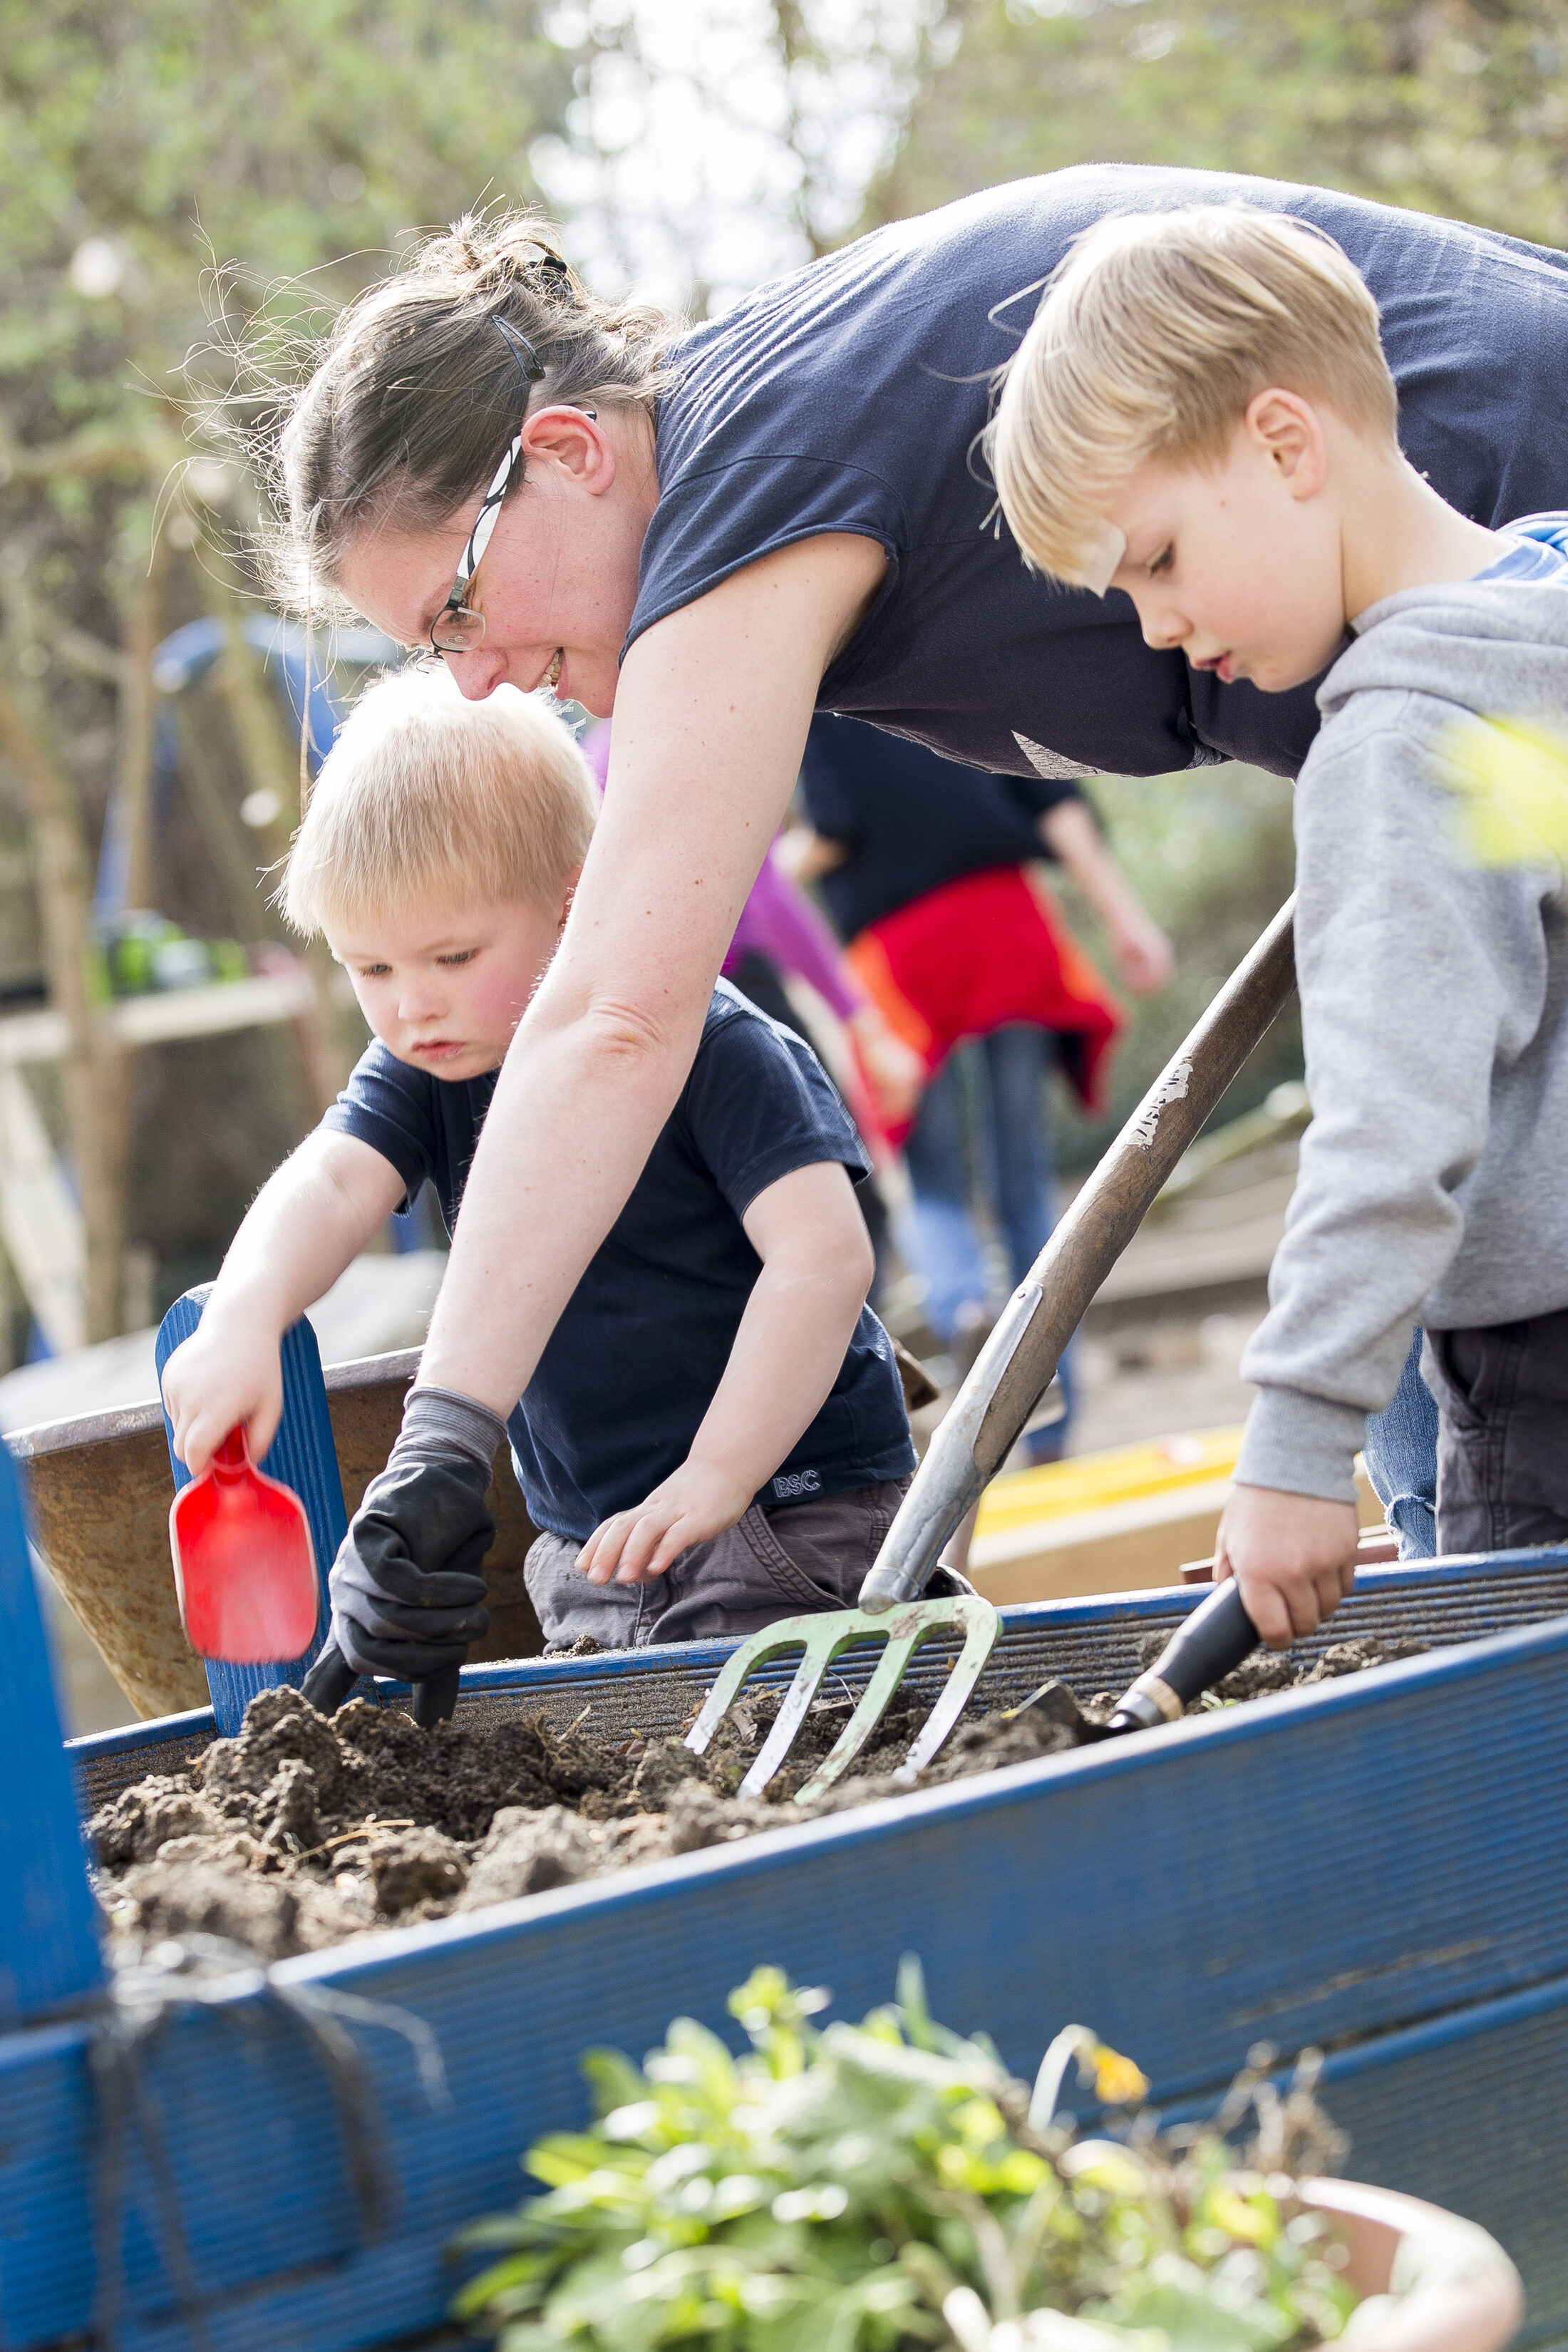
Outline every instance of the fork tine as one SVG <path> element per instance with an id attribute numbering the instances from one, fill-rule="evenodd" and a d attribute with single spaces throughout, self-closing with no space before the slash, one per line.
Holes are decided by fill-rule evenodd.
<path id="1" fill-rule="evenodd" d="M 809 1801 L 837 1780 L 876 1729 L 916 1650 L 932 1635 L 960 1627 L 964 1634 L 963 1647 L 935 1709 L 914 1745 L 900 1778 L 921 1769 L 947 1737 L 973 1688 L 1000 1630 L 995 1608 L 974 1594 L 946 1600 L 911 1602 L 892 1612 L 839 1612 L 782 1621 L 743 1642 L 726 1663 L 684 1741 L 689 1750 L 702 1755 L 752 1672 L 781 1653 L 798 1646 L 802 1653 L 793 1681 L 766 1740 L 739 1786 L 742 1796 L 759 1796 L 776 1776 L 831 1665 L 844 1651 L 860 1643 L 879 1639 L 885 1646 L 841 1737 L 796 1795 L 796 1802 Z"/>
<path id="2" fill-rule="evenodd" d="M 896 1778 L 910 1780 L 928 1763 L 949 1734 L 972 1693 L 997 1637 L 1001 1622 L 994 1608 L 978 1595 L 966 1595 L 928 1602 L 914 1602 L 890 1615 L 858 1612 L 867 1632 L 886 1631 L 888 1637 L 883 1653 L 852 1717 L 829 1754 L 796 1793 L 795 1803 L 811 1802 L 839 1779 L 867 1743 L 900 1684 L 913 1654 L 927 1640 L 955 1626 L 963 1629 L 964 1645 L 936 1706 Z"/>
<path id="3" fill-rule="evenodd" d="M 782 1621 L 747 1638 L 730 1656 L 710 1692 L 683 1744 L 695 1754 L 705 1753 L 720 1724 L 752 1672 L 781 1652 L 796 1645 L 806 1647 L 822 1620 L 814 1616 Z"/>
<path id="4" fill-rule="evenodd" d="M 966 1630 L 963 1647 L 936 1705 L 910 1749 L 905 1761 L 893 1776 L 899 1780 L 912 1782 L 940 1750 L 967 1703 L 988 1660 L 1000 1630 L 995 1612 L 988 1608 L 988 1619 L 981 1619 L 965 1601 L 959 1602 Z"/>
<path id="5" fill-rule="evenodd" d="M 899 1620 L 881 1619 L 879 1630 L 885 1630 L 888 1636 L 882 1654 L 847 1725 L 830 1751 L 795 1796 L 797 1803 L 810 1802 L 834 1783 L 861 1749 L 877 1727 L 901 1680 L 903 1672 L 919 1641 L 919 1629 L 902 1628 L 902 1612 Z"/>
<path id="6" fill-rule="evenodd" d="M 834 1641 L 831 1623 L 820 1626 L 818 1637 L 808 1640 L 796 1674 L 765 1743 L 741 1782 L 738 1793 L 743 1797 L 760 1796 L 782 1767 L 810 1705 L 843 1641 Z"/>

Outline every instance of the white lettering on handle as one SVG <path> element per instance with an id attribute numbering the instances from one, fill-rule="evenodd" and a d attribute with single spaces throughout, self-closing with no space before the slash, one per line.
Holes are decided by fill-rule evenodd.
<path id="1" fill-rule="evenodd" d="M 1181 1060 L 1170 1070 L 1140 1115 L 1133 1128 L 1133 1136 L 1142 1148 L 1149 1150 L 1154 1142 L 1162 1111 L 1169 1103 L 1184 1098 L 1188 1093 L 1194 1066 L 1188 1061 Z"/>

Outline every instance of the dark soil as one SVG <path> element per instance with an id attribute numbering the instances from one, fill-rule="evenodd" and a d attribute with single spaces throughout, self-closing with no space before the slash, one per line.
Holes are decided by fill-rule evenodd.
<path id="1" fill-rule="evenodd" d="M 778 1709 L 776 1694 L 741 1702 L 701 1759 L 675 1739 L 605 1741 L 584 1720 L 558 1728 L 539 1710 L 422 1731 L 405 1712 L 353 1700 L 329 1721 L 289 1686 L 254 1698 L 237 1738 L 215 1740 L 186 1773 L 142 1779 L 98 1812 L 90 1826 L 103 1898 L 117 1929 L 145 1940 L 200 1932 L 226 1937 L 273 1959 L 395 1925 L 433 1919 L 607 1874 L 633 1863 L 674 1856 L 906 1791 L 894 1778 L 925 1709 L 894 1703 L 854 1776 L 806 1808 L 791 1798 L 848 1719 L 848 1701 L 820 1701 L 808 1716 L 789 1764 L 760 1801 L 733 1793 Z M 917 1785 L 928 1786 L 1047 1755 L 1078 1745 L 1070 1707 L 1053 1706 L 1044 1702 L 963 1722 Z M 1412 1654 L 1426 1645 L 1357 1641 L 1335 1644 L 1310 1672 L 1269 1653 L 1252 1659 L 1201 1706 L 1244 1700 Z M 1082 1714 L 1101 1722 L 1119 1694 L 1104 1693 Z"/>

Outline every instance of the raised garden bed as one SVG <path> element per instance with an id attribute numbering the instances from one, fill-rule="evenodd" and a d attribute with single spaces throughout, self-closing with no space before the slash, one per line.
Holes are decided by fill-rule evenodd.
<path id="1" fill-rule="evenodd" d="M 121 1937 L 218 1934 L 274 1960 L 382 1928 L 435 1919 L 725 1843 L 907 1793 L 897 1773 L 928 1711 L 923 1693 L 895 1700 L 854 1773 L 804 1808 L 794 1794 L 836 1742 L 851 1712 L 843 1694 L 816 1702 L 784 1766 L 760 1799 L 738 1795 L 739 1783 L 777 1717 L 777 1691 L 741 1699 L 700 1759 L 675 1733 L 626 1734 L 624 1722 L 598 1729 L 592 1698 L 571 1714 L 525 1701 L 421 1731 L 401 1707 L 354 1699 L 329 1723 L 290 1685 L 258 1694 L 236 1738 L 218 1738 L 183 1772 L 147 1774 L 101 1807 L 89 1827 L 100 1895 Z M 1077 1748 L 1083 1723 L 1050 1707 L 1051 1685 L 1033 1706 L 976 1705 L 915 1784 L 921 1790 Z M 1307 1687 L 1425 1651 L 1426 1642 L 1363 1636 L 1330 1643 L 1313 1661 L 1258 1653 L 1189 1711 L 1249 1702 L 1290 1687 Z M 1119 1694 L 1105 1690 L 1084 1711 L 1091 1723 L 1108 1719 Z M 1152 1627 L 1139 1647 L 1152 1664 L 1166 1637 Z"/>
<path id="2" fill-rule="evenodd" d="M 1481 2220 L 1527 2270 L 1532 2344 L 1568 2331 L 1568 2272 L 1556 2186 L 1568 2164 L 1568 1898 L 1558 1830 L 1568 1797 L 1568 1624 L 1549 1622 L 1093 1750 L 1047 1759 L 594 1882 L 279 1964 L 286 1988 L 346 1990 L 416 2012 L 438 2036 L 452 2105 L 431 2111 L 400 2036 L 362 2027 L 401 2204 L 384 2239 L 363 2245 L 329 2090 L 298 2032 L 237 1980 L 231 1998 L 170 2018 L 147 2060 L 217 2352 L 384 2343 L 437 2323 L 452 2283 L 441 2254 L 453 2228 L 515 2195 L 520 2148 L 584 2114 L 575 2053 L 595 2038 L 642 2052 L 679 2006 L 723 2029 L 725 1992 L 761 1958 L 831 1986 L 842 2014 L 879 2000 L 903 1952 L 921 1952 L 938 2011 L 996 2033 L 1007 2062 L 1023 2068 L 1065 2017 L 1088 2016 L 1145 2065 L 1163 2106 L 1213 2096 L 1256 2042 L 1328 2045 L 1327 2105 L 1352 2135 L 1351 2168 Z M 12 2348 L 45 2344 L 90 2324 L 89 2160 L 98 2138 L 82 2024 L 14 2036 L 0 2062 L 0 2308 Z M 1333 1630 L 1447 1642 L 1564 1603 L 1568 1554 L 1419 1571 L 1373 1571 Z M 680 1721 L 716 1655 L 688 1654 L 478 1669 L 462 1707 L 601 1706 L 631 1732 Z M 1056 1669 L 1088 1698 L 1131 1673 L 1139 1636 L 1193 1603 L 1178 1594 L 1013 1611 L 996 1673 L 1018 1696 Z M 168 2282 L 147 2160 L 132 2147 L 121 2344 L 138 2352 L 191 2344 Z M 94 1797 L 208 1743 L 209 1716 L 74 1745 L 78 1771 Z"/>
<path id="3" fill-rule="evenodd" d="M 441 2249 L 465 2218 L 515 2197 L 520 2150 L 584 2114 L 575 2055 L 592 2040 L 642 2052 L 679 2007 L 724 2030 L 726 1992 L 762 1959 L 832 1987 L 840 2015 L 881 1999 L 904 1951 L 921 1953 L 936 2010 L 961 2028 L 985 2025 L 1020 2071 L 1064 2020 L 1088 2016 L 1119 2047 L 1135 2050 L 1167 2108 L 1215 2095 L 1258 2041 L 1327 2046 L 1326 2105 L 1354 2137 L 1349 2168 L 1468 2213 L 1495 2233 L 1524 2269 L 1532 2308 L 1522 2342 L 1546 2345 L 1568 2331 L 1568 2266 L 1557 2186 L 1568 2167 L 1568 1884 L 1559 1861 L 1568 1784 L 1568 1624 L 1527 1622 L 1568 1608 L 1568 1552 L 1371 1573 L 1331 1632 L 1431 1641 L 1433 1654 L 1100 1748 L 1061 1755 L 278 1965 L 279 1985 L 353 1991 L 417 2014 L 439 2040 L 452 2105 L 431 2110 L 403 2039 L 369 2024 L 359 2029 L 381 2100 L 378 2139 L 401 2183 L 401 2208 L 383 2238 L 363 2244 L 329 2090 L 296 2028 L 237 1979 L 229 1998 L 170 2017 L 146 2059 L 217 2352 L 388 2343 L 437 2323 L 453 2283 Z M 87 2328 L 93 2295 L 88 2194 L 98 2122 L 87 2076 L 87 2026 L 67 2021 L 0 2044 L 0 2324 L 14 2352 Z M 677 1728 L 721 1651 L 476 1669 L 464 1713 L 542 1705 L 569 1721 L 589 1701 L 629 1735 Z M 1086 1699 L 1136 1671 L 1138 1638 L 1193 1603 L 1179 1593 L 1012 1611 L 991 1687 L 1011 1700 L 1058 1672 Z M 172 2352 L 193 2342 L 166 2275 L 149 2168 L 133 2145 L 121 2343 L 131 2352 Z M 76 1769 L 92 1803 L 149 1770 L 178 1770 L 213 1735 L 208 1716 L 75 1745 Z"/>

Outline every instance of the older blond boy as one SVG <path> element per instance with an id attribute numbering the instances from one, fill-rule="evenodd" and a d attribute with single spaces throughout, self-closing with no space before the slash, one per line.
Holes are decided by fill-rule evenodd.
<path id="1" fill-rule="evenodd" d="M 1336 245 L 1289 216 L 1229 206 L 1118 217 L 1088 233 L 1053 279 L 1004 389 L 993 437 L 1003 509 L 1027 556 L 1058 579 L 1132 597 L 1147 641 L 1231 682 L 1277 693 L 1315 678 L 1324 723 L 1297 785 L 1297 960 L 1313 1121 L 1270 1286 L 1271 1307 L 1242 1366 L 1258 1388 L 1218 1547 L 1261 1633 L 1279 1647 L 1314 1626 L 1349 1586 L 1357 1538 L 1352 1467 L 1368 1414 L 1388 1404 L 1417 1321 L 1426 1329 L 1421 1370 L 1438 1403 L 1438 1539 L 1445 1550 L 1568 1540 L 1568 914 L 1561 859 L 1543 837 L 1501 866 L 1465 853 L 1456 822 L 1460 745 L 1495 716 L 1561 729 L 1568 700 L 1568 515 L 1542 516 L 1494 533 L 1449 508 L 1400 455 L 1395 403 L 1371 293 Z"/>
<path id="2" fill-rule="evenodd" d="M 900 1499 L 914 1458 L 890 1340 L 864 1306 L 872 1261 L 850 1181 L 865 1170 L 855 1132 L 810 1051 L 720 982 L 689 1080 L 621 1216 L 584 1275 L 508 1423 L 456 1393 L 416 1386 L 387 1472 L 373 1485 L 331 1574 L 333 1643 L 343 1670 L 447 1678 L 484 1624 L 479 1562 L 493 1532 L 482 1503 L 497 1446 L 507 1433 L 539 1537 L 528 1560 L 527 1583 L 552 1646 L 589 1633 L 607 1646 L 753 1631 L 778 1617 L 852 1601 Z M 279 1422 L 280 1336 L 428 1178 L 451 1228 L 510 1037 L 557 945 L 593 829 L 597 796 L 572 735 L 542 703 L 504 686 L 480 705 L 464 701 L 442 671 L 412 670 L 375 687 L 351 716 L 323 769 L 289 860 L 281 901 L 297 929 L 326 933 L 375 1036 L 337 1104 L 258 1197 L 227 1255 L 197 1332 L 170 1359 L 163 1381 L 182 1458 L 199 1472 L 227 1429 L 243 1421 L 259 1454 Z M 423 1465 L 419 1565 L 375 1501 Z"/>

